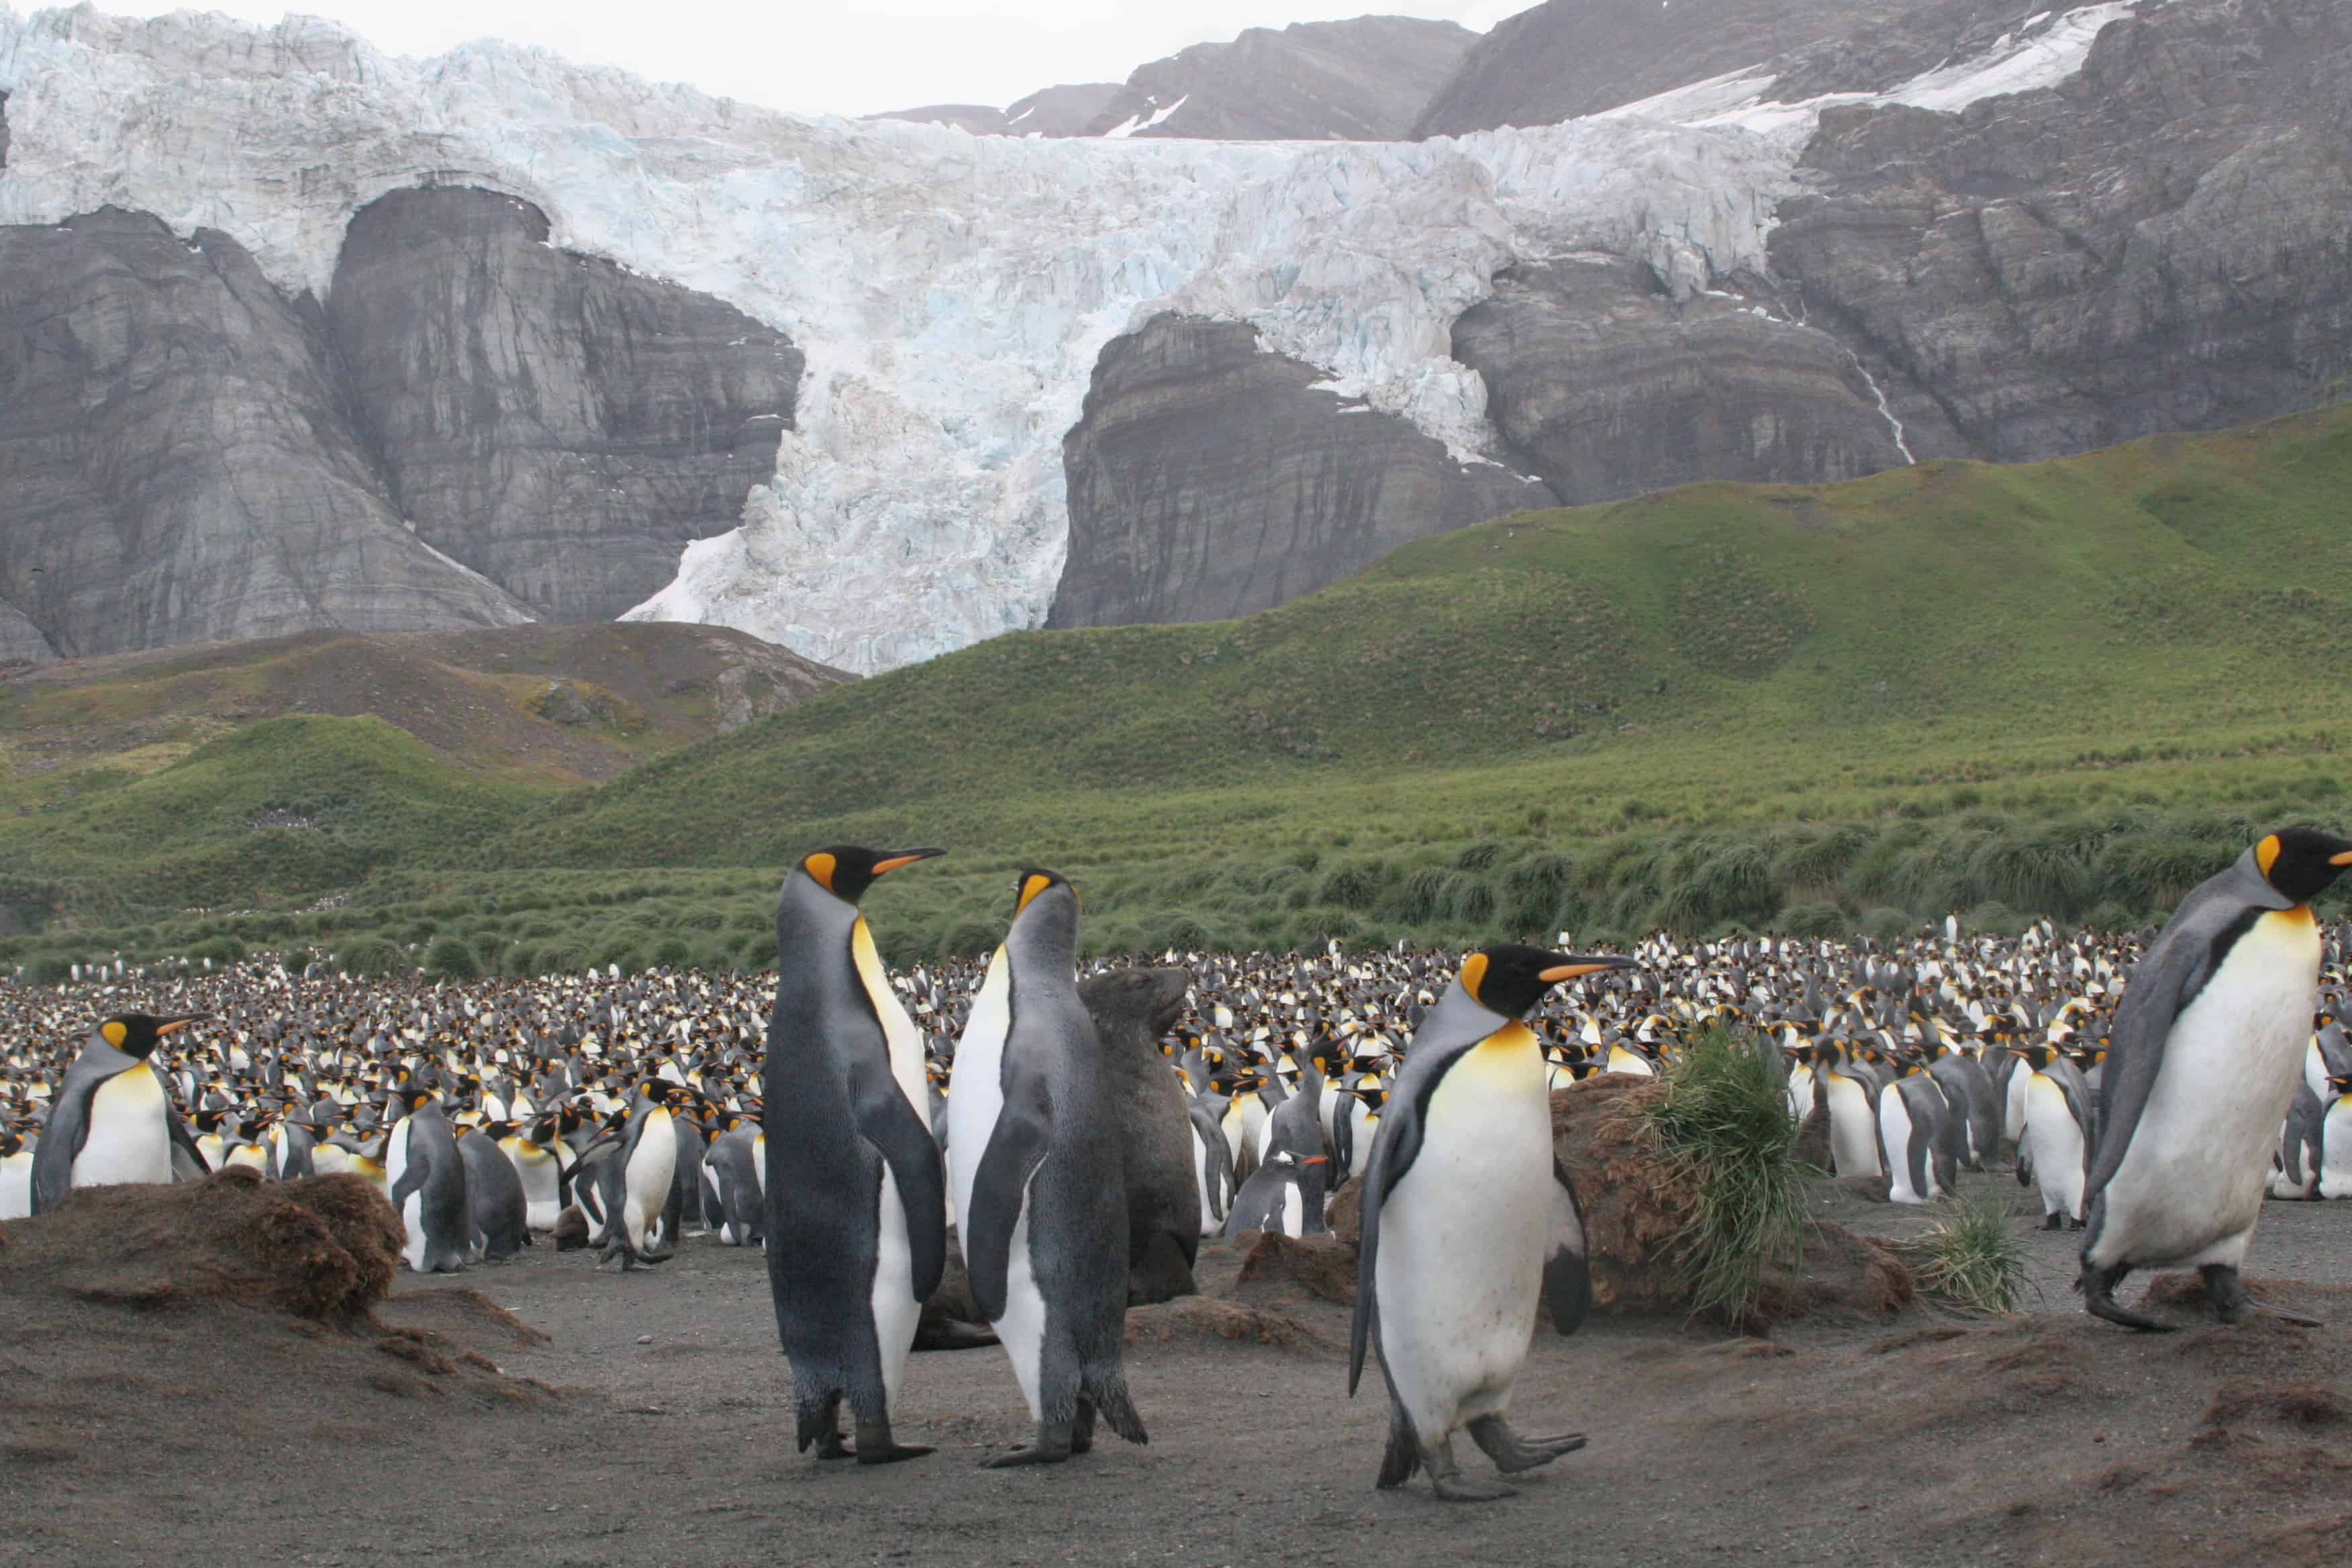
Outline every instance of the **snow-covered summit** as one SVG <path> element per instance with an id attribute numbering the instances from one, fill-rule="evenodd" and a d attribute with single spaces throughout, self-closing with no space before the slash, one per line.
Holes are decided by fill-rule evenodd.
<path id="1" fill-rule="evenodd" d="M 83 7 L 24 16 L 0 5 L 0 80 L 10 134 L 0 223 L 48 223 L 109 205 L 154 213 L 178 231 L 226 230 L 282 289 L 324 293 L 351 216 L 386 192 L 422 184 L 481 185 L 528 198 L 552 220 L 551 241 L 716 295 L 792 337 L 808 356 L 797 424 L 735 531 L 688 547 L 677 579 L 631 616 L 718 621 L 850 669 L 887 668 L 1042 620 L 1061 570 L 1068 530 L 1060 451 L 1103 343 L 1154 312 L 1176 310 L 1252 323 L 1265 346 L 1325 368 L 1335 389 L 1404 416 L 1466 457 L 1489 447 L 1484 384 L 1449 357 L 1451 323 L 1514 261 L 1597 250 L 1644 259 L 1665 279 L 1703 282 L 1764 266 L 1765 242 L 1819 106 L 1762 104 L 1753 73 L 1592 120 L 1413 143 L 1222 143 L 1150 139 L 1025 141 L 913 123 L 797 117 L 498 43 L 471 44 L 424 61 L 383 55 L 336 24 L 302 16 L 261 28 L 191 12 L 142 22 Z M 2117 3 L 2038 20 L 2023 42 L 1884 96 L 1946 110 L 2071 74 Z"/>

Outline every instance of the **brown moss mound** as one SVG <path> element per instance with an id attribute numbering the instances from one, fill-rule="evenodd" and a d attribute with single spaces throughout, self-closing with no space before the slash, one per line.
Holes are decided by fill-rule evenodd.
<path id="1" fill-rule="evenodd" d="M 1619 1314 L 1688 1314 L 1692 1304 L 1678 1260 L 1680 1239 L 1696 1216 L 1700 1196 L 1697 1180 L 1669 1160 L 1645 1119 L 1664 1090 L 1655 1079 L 1599 1073 L 1552 1094 L 1554 1151 L 1574 1181 L 1583 1208 L 1596 1310 Z M 1916 1301 L 1916 1280 L 1898 1255 L 1887 1245 L 1827 1222 L 1815 1222 L 1807 1234 L 1801 1274 L 1767 1274 L 1754 1321 L 1739 1327 L 1756 1331 L 1777 1320 L 1832 1310 L 1877 1317 L 1906 1309 Z"/>
<path id="2" fill-rule="evenodd" d="M 1257 1233 L 1239 1268 L 1234 1295 L 1240 1300 L 1280 1306 L 1307 1297 L 1352 1307 L 1357 1296 L 1358 1247 L 1319 1235 L 1294 1239 L 1276 1233 Z"/>
<path id="3" fill-rule="evenodd" d="M 373 1186 L 360 1177 L 340 1174 L 269 1184 L 249 1170 L 233 1169 L 191 1184 L 79 1188 L 55 1212 L 11 1225 L 9 1271 L 17 1288 L 37 1289 L 46 1283 L 78 1300 L 149 1308 L 189 1301 L 226 1301 L 256 1308 L 273 1308 L 321 1322 L 342 1323 L 361 1316 L 387 1296 L 404 1237 L 398 1216 Z"/>
<path id="4" fill-rule="evenodd" d="M 1127 1311 L 1124 1335 L 1128 1344 L 1255 1344 L 1301 1354 L 1321 1355 L 1344 1347 L 1289 1316 L 1245 1303 L 1195 1296 Z"/>

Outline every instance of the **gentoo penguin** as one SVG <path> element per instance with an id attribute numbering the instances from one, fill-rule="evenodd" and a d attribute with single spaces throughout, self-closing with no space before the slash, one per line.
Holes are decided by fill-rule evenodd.
<path id="1" fill-rule="evenodd" d="M 1129 1305 L 1147 1305 L 1196 1293 L 1193 1270 L 1200 1234 L 1197 1221 L 1200 1199 L 1186 1096 L 1157 1043 L 1174 1027 L 1181 1015 L 1191 978 L 1182 969 L 1122 968 L 1092 976 L 1077 987 L 1099 1040 L 1111 1113 L 1118 1121 L 1129 1217 Z"/>
<path id="2" fill-rule="evenodd" d="M 494 1261 L 512 1259 L 530 1244 L 528 1222 L 528 1204 L 520 1175 L 499 1145 L 500 1135 L 509 1131 L 512 1124 L 497 1121 L 457 1132 L 457 1146 L 465 1172 L 473 1244 L 481 1258 Z"/>
<path id="3" fill-rule="evenodd" d="M 30 1174 L 29 1211 L 36 1215 L 57 1207 L 72 1187 L 128 1183 L 167 1183 L 173 1180 L 174 1149 L 208 1171 L 173 1106 L 163 1075 L 148 1058 L 165 1037 L 186 1027 L 193 1018 L 131 1014 L 104 1018 L 68 1069 L 50 1106 L 47 1126 L 36 1150 Z"/>
<path id="4" fill-rule="evenodd" d="M 1559 1332 L 1574 1330 L 1591 1297 L 1580 1213 L 1570 1178 L 1554 1156 L 1545 1063 L 1538 1038 L 1518 1020 L 1555 984 L 1605 970 L 1632 967 L 1631 960 L 1569 955 L 1508 944 L 1474 952 L 1415 1033 L 1381 1121 L 1363 1182 L 1358 1297 L 1350 1344 L 1349 1393 L 1356 1391 L 1369 1343 L 1377 1348 L 1391 1399 L 1391 1433 L 1378 1486 L 1393 1489 L 1425 1465 L 1440 1499 L 1481 1501 L 1512 1494 L 1507 1482 L 1465 1479 L 1452 1454 L 1452 1434 L 1463 1427 L 1507 1475 L 1538 1467 L 1584 1445 L 1581 1435 L 1522 1439 L 1505 1421 L 1515 1380 L 1530 1347 L 1539 1296 L 1548 1300 Z"/>
<path id="5" fill-rule="evenodd" d="M 946 1219 L 941 1152 L 929 1127 L 921 1037 L 888 981 L 858 901 L 878 876 L 943 852 L 936 849 L 884 852 L 845 847 L 812 852 L 789 874 L 780 895 L 777 925 L 780 970 L 763 1073 L 765 1233 L 771 1286 L 782 1348 L 793 1364 L 800 1449 L 817 1444 L 821 1458 L 848 1458 L 836 1421 L 845 1397 L 855 1418 L 858 1462 L 881 1465 L 930 1451 L 895 1442 L 889 1415 L 925 1300 L 937 1288 L 944 1268 Z"/>
<path id="6" fill-rule="evenodd" d="M 1007 1350 L 1038 1432 L 1033 1445 L 985 1460 L 990 1467 L 1059 1462 L 1090 1448 L 1097 1415 L 1130 1443 L 1147 1440 L 1123 1377 L 1123 1330 L 1127 1300 L 1128 1211 L 1120 1185 L 1119 1120 L 1109 1099 L 1114 1085 L 1075 980 L 1079 902 L 1074 888 L 1051 871 L 1029 871 L 1021 879 L 1011 929 L 991 960 L 957 1050 L 950 1096 L 956 1215 L 975 1302 Z"/>
<path id="7" fill-rule="evenodd" d="M 2019 1144 L 2017 1173 L 2020 1185 L 2031 1181 L 2038 1186 L 2045 1215 L 2044 1229 L 2057 1230 L 2070 1224 L 2079 1228 L 2084 1221 L 2084 1201 L 2095 1116 L 2094 1097 L 2079 1068 L 2056 1046 L 2045 1044 L 2011 1048 L 2027 1076 L 2025 1121 Z"/>
<path id="8" fill-rule="evenodd" d="M 2163 1330 L 2172 1326 L 2118 1305 L 2113 1292 L 2133 1268 L 2188 1265 L 2200 1269 L 2219 1318 L 2234 1322 L 2250 1304 L 2238 1271 L 2260 1210 L 2271 1155 L 2303 1068 L 2317 1000 L 2322 939 L 2308 902 L 2352 866 L 2352 843 L 2303 827 L 2267 835 L 2229 868 L 2189 892 L 2134 971 L 2114 1020 L 2087 1196 L 2089 1211 L 2080 1283 L 2092 1314 L 2135 1329 Z"/>
<path id="9" fill-rule="evenodd" d="M 414 1272 L 459 1272 L 469 1257 L 472 1225 L 464 1165 L 457 1149 L 454 1132 L 434 1093 L 412 1087 L 394 1108 L 403 1113 L 386 1139 L 383 1162 L 389 1200 L 405 1226 L 404 1260 Z"/>

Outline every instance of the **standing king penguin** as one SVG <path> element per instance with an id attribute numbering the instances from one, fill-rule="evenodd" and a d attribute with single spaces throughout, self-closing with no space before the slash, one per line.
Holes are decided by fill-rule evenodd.
<path id="1" fill-rule="evenodd" d="M 2273 1150 L 2301 1077 L 2317 998 L 2323 940 L 2308 902 L 2352 866 L 2352 843 L 2303 827 L 2269 834 L 2224 871 L 2190 891 L 2137 965 L 2116 1013 L 2100 1093 L 2097 1139 L 2086 1190 L 2087 1221 L 2080 1284 L 2091 1314 L 2131 1328 L 2158 1331 L 2174 1326 L 2118 1305 L 2114 1291 L 2134 1267 L 2198 1267 L 2221 1321 L 2236 1321 L 2250 1305 L 2239 1272 L 2263 1200 Z"/>
<path id="2" fill-rule="evenodd" d="M 149 1058 L 165 1037 L 184 1028 L 194 1018 L 131 1014 L 104 1018 L 68 1071 L 50 1109 L 47 1128 L 36 1149 L 30 1176 L 30 1212 L 36 1215 L 58 1206 L 72 1187 L 133 1183 L 173 1182 L 174 1148 L 208 1171 L 173 1105 L 163 1078 Z"/>
<path id="3" fill-rule="evenodd" d="M 1450 1501 L 1488 1500 L 1514 1494 L 1507 1483 L 1463 1479 L 1452 1452 L 1452 1434 L 1463 1427 L 1506 1475 L 1535 1468 L 1584 1445 L 1581 1435 L 1522 1439 L 1505 1421 L 1514 1384 L 1532 1342 L 1538 1297 L 1549 1300 L 1558 1331 L 1571 1332 L 1590 1308 L 1591 1288 L 1580 1205 L 1569 1177 L 1553 1154 L 1546 1065 L 1538 1038 L 1519 1021 L 1552 985 L 1605 970 L 1632 967 L 1629 959 L 1566 955 L 1513 944 L 1474 952 L 1414 1036 L 1378 1125 L 1363 1187 L 1358 1296 L 1351 1339 L 1349 1392 L 1356 1391 L 1369 1343 L 1377 1348 L 1391 1399 L 1391 1426 L 1378 1487 L 1396 1488 L 1426 1465 L 1438 1497 Z"/>
<path id="4" fill-rule="evenodd" d="M 975 1302 L 1006 1349 L 1038 1431 L 1034 1444 L 985 1460 L 990 1468 L 1059 1462 L 1090 1448 L 1097 1415 L 1129 1443 L 1148 1440 L 1123 1377 L 1123 1337 L 1128 1292 L 1129 1217 L 1119 1113 L 1097 1033 L 1076 984 L 1078 898 L 1067 881 L 1048 871 L 1024 873 L 1008 936 L 992 958 L 957 1051 L 949 1098 L 956 1215 Z"/>
<path id="5" fill-rule="evenodd" d="M 779 979 L 763 1073 L 765 1236 L 772 1292 L 782 1347 L 793 1369 L 799 1449 L 817 1444 L 820 1458 L 850 1458 L 838 1427 L 838 1407 L 846 1397 L 856 1426 L 855 1456 L 861 1464 L 891 1463 L 931 1451 L 895 1442 L 889 1417 L 925 1300 L 938 1288 L 945 1259 L 945 1184 L 940 1149 L 929 1128 L 921 1038 L 891 986 L 857 901 L 877 877 L 944 851 L 930 848 L 889 852 L 843 847 L 810 853 L 786 879 L 778 907 Z"/>

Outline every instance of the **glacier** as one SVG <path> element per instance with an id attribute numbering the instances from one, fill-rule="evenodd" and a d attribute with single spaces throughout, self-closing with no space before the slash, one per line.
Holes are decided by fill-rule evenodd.
<path id="1" fill-rule="evenodd" d="M 1575 122 L 1402 143 L 980 138 L 947 127 L 793 115 L 488 40 L 421 61 L 381 53 L 339 24 L 295 15 L 267 27 L 195 12 L 131 20 L 82 6 L 23 15 L 0 3 L 0 84 L 12 140 L 0 184 L 0 224 L 47 224 L 107 205 L 154 213 L 184 237 L 208 226 L 231 234 L 280 288 L 324 296 L 349 218 L 388 191 L 425 184 L 482 185 L 531 201 L 550 216 L 552 242 L 711 294 L 790 336 L 807 356 L 797 423 L 734 530 L 687 547 L 675 581 L 624 617 L 713 622 L 743 629 L 831 665 L 870 673 L 1043 622 L 1063 565 L 1068 525 L 1060 453 L 1105 342 L 1164 310 L 1248 322 L 1265 348 L 1318 365 L 1334 390 L 1408 419 L 1466 460 L 1484 459 L 1493 440 L 1480 377 L 1449 357 L 1451 323 L 1512 263 L 1599 251 L 1641 258 L 1678 291 L 1766 266 L 1766 241 L 1823 104 L 1893 100 L 1943 110 L 2064 79 L 2127 0 L 2037 17 L 1978 59 L 1950 63 L 1887 92 L 1773 104 L 1760 67 Z"/>

